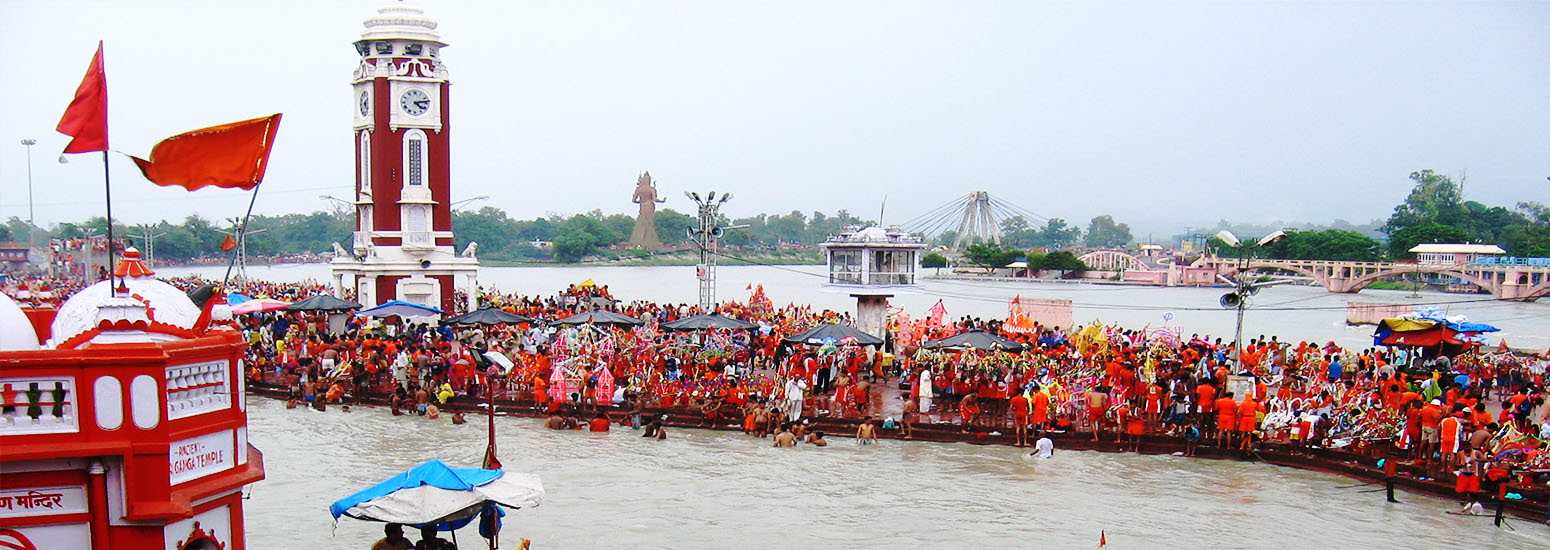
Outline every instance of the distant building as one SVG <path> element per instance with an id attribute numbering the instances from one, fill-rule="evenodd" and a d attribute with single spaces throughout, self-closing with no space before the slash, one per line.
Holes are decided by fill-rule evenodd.
<path id="1" fill-rule="evenodd" d="M 535 239 L 527 243 L 530 245 L 539 250 L 548 250 L 552 248 L 553 244 L 551 241 L 547 241 L 539 239 Z"/>
<path id="2" fill-rule="evenodd" d="M 9 269 L 17 269 L 25 266 L 28 261 L 29 247 L 27 243 L 15 242 L 5 242 L 0 244 L 0 264 Z"/>
<path id="3" fill-rule="evenodd" d="M 1481 258 L 1492 258 L 1506 254 L 1504 249 L 1494 245 L 1439 243 L 1420 244 L 1408 250 L 1414 254 L 1418 264 L 1427 265 L 1460 265 L 1478 262 Z"/>

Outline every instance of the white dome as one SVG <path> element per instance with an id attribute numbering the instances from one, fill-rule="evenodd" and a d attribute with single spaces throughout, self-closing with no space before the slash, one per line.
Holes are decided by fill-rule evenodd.
<path id="1" fill-rule="evenodd" d="M 171 285 L 151 277 L 129 277 L 122 280 L 130 296 L 136 296 L 144 303 L 155 322 L 174 326 L 184 329 L 192 329 L 202 312 L 184 292 Z M 51 347 L 56 347 L 61 343 L 97 327 L 102 306 L 114 307 L 114 301 L 110 292 L 110 282 L 105 280 L 94 284 L 78 292 L 59 308 L 52 325 Z"/>
<path id="2" fill-rule="evenodd" d="M 434 19 L 425 15 L 423 9 L 400 2 L 396 2 L 378 9 L 378 14 L 363 21 L 365 29 L 362 34 L 362 40 L 385 40 L 398 39 L 423 40 L 440 44 L 440 37 L 436 29 L 438 22 Z"/>
<path id="3" fill-rule="evenodd" d="M 36 350 L 40 348 L 35 330 L 29 319 L 19 306 L 7 295 L 0 293 L 0 351 Z"/>

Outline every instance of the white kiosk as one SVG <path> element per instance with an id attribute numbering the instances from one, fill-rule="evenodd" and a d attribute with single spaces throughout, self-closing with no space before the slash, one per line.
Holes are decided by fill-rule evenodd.
<path id="1" fill-rule="evenodd" d="M 839 235 L 830 236 L 821 246 L 825 251 L 828 267 L 827 287 L 846 292 L 857 299 L 856 321 L 860 330 L 886 339 L 887 298 L 901 292 L 913 292 L 916 288 L 916 273 L 922 251 L 927 247 L 921 239 L 910 235 L 895 225 L 885 229 L 874 226 L 864 228 L 851 224 Z"/>

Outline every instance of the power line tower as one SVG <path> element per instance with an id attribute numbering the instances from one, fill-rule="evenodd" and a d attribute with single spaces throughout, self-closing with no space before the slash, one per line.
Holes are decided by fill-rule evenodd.
<path id="1" fill-rule="evenodd" d="M 227 219 L 232 225 L 232 231 L 216 230 L 221 233 L 232 237 L 236 243 L 236 249 L 235 268 L 237 272 L 237 281 L 247 282 L 246 265 L 246 239 L 249 235 L 266 232 L 267 228 L 254 230 L 247 229 L 241 218 L 232 217 Z"/>
<path id="2" fill-rule="evenodd" d="M 964 206 L 963 215 L 958 227 L 954 248 L 962 248 L 965 243 L 973 243 L 977 241 L 1000 244 L 1002 236 L 1001 230 L 997 216 L 993 208 L 990 193 L 983 191 L 971 192 Z"/>
<path id="3" fill-rule="evenodd" d="M 724 228 L 719 226 L 719 207 L 731 198 L 731 193 L 725 193 L 718 199 L 714 191 L 710 191 L 703 198 L 696 192 L 685 192 L 685 196 L 694 201 L 698 208 L 698 227 L 686 228 L 687 237 L 699 247 L 700 257 L 696 270 L 696 274 L 699 281 L 699 305 L 702 312 L 709 313 L 716 305 L 716 271 L 719 241 L 725 229 L 733 229 L 747 226 L 732 226 Z"/>

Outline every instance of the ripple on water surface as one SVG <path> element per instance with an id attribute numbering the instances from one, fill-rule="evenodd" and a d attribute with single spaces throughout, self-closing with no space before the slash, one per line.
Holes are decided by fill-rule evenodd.
<path id="1" fill-rule="evenodd" d="M 771 449 L 770 441 L 728 432 L 670 429 L 668 441 L 649 440 L 626 428 L 603 434 L 545 431 L 538 419 L 498 418 L 500 458 L 508 470 L 540 474 L 548 494 L 542 507 L 512 512 L 503 531 L 507 548 L 519 536 L 533 539 L 535 549 L 632 548 L 978 548 L 1092 548 L 1104 530 L 1112 548 L 1420 548 L 1435 540 L 1440 548 L 1550 548 L 1550 527 L 1512 519 L 1516 531 L 1492 529 L 1489 519 L 1445 515 L 1454 503 L 1415 495 L 1401 495 L 1402 505 L 1384 504 L 1380 493 L 1362 493 L 1346 478 L 1266 465 L 1157 456 L 1058 451 L 1053 459 L 1039 461 L 1012 447 L 885 440 L 870 447 L 835 437 L 828 448 Z M 456 466 L 477 466 L 485 448 L 485 417 L 472 417 L 466 425 L 389 415 L 385 409 L 362 407 L 351 413 L 286 410 L 279 401 L 250 398 L 250 440 L 264 452 L 268 479 L 253 486 L 247 506 L 248 541 L 253 549 L 368 548 L 381 534 L 381 524 L 344 519 L 335 529 L 327 512 L 329 503 L 434 457 Z M 465 538 L 463 548 L 484 548 Z"/>

